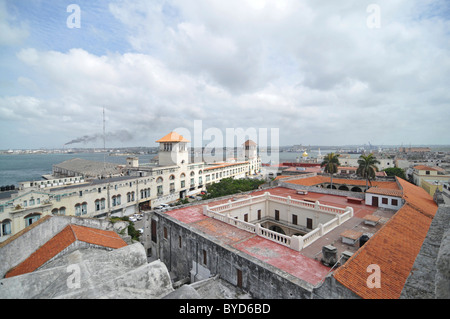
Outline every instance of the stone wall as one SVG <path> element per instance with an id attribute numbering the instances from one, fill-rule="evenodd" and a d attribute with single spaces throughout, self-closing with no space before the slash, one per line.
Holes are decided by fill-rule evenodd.
<path id="1" fill-rule="evenodd" d="M 0 246 L 0 254 L 1 258 L 0 267 L 0 278 L 3 278 L 8 270 L 22 262 L 40 247 L 66 227 L 67 225 L 72 224 L 106 230 L 113 230 L 113 224 L 107 220 L 104 220 L 92 218 L 82 218 L 71 216 L 49 216 L 37 222 L 29 228 L 18 234 L 19 236 L 14 236 L 4 242 Z"/>
<path id="2" fill-rule="evenodd" d="M 413 269 L 406 281 L 400 298 L 409 299 L 419 299 L 450 298 L 450 207 L 441 206 L 439 207 L 431 224 L 424 242 L 412 268 Z"/>
<path id="3" fill-rule="evenodd" d="M 233 285 L 238 286 L 238 270 L 242 275 L 242 289 L 251 294 L 253 298 L 263 298 L 280 299 L 291 298 L 298 299 L 311 298 L 313 286 L 295 277 L 229 246 L 225 246 L 204 234 L 199 233 L 194 229 L 162 213 L 155 212 L 151 219 L 157 220 L 157 243 L 152 245 L 152 252 L 165 263 L 169 271 L 175 275 L 175 281 L 187 278 L 196 278 L 200 280 L 209 272 L 210 276 L 217 276 Z M 167 238 L 164 238 L 164 227 L 167 233 Z M 195 268 L 196 264 L 202 267 Z"/>

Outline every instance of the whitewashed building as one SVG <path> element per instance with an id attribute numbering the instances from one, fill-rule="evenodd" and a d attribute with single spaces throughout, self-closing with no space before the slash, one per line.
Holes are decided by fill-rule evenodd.
<path id="1" fill-rule="evenodd" d="M 100 218 L 111 216 L 128 216 L 140 211 L 154 208 L 160 205 L 174 202 L 181 198 L 198 194 L 206 189 L 207 185 L 217 182 L 224 178 L 244 178 L 258 173 L 260 169 L 260 161 L 257 151 L 256 143 L 247 140 L 243 147 L 249 146 L 244 150 L 245 158 L 240 162 L 236 161 L 210 164 L 203 162 L 189 163 L 189 152 L 187 146 L 188 140 L 173 131 L 157 141 L 160 145 L 158 154 L 159 162 L 155 164 L 140 164 L 138 158 L 134 157 L 127 158 L 126 164 L 121 167 L 119 173 L 117 167 L 107 167 L 107 174 L 101 174 L 102 165 L 98 165 L 93 172 L 91 163 L 86 163 L 89 177 L 83 175 L 82 161 L 67 161 L 62 165 L 56 165 L 58 177 L 50 180 L 40 181 L 22 182 L 18 190 L 0 193 L 0 242 L 29 226 L 35 221 L 48 214 Z M 72 167 L 70 163 L 76 163 L 76 168 Z M 97 176 L 109 176 L 101 179 Z M 70 172 L 76 172 L 72 177 Z"/>

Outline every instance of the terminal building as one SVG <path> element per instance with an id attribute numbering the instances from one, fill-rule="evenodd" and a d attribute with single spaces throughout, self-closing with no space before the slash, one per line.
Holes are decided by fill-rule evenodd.
<path id="1" fill-rule="evenodd" d="M 52 174 L 47 180 L 23 182 L 18 189 L 0 192 L 0 242 L 29 226 L 42 217 L 48 215 L 59 215 L 102 218 L 110 216 L 127 216 L 165 204 L 173 203 L 179 199 L 198 194 L 206 189 L 207 185 L 217 182 L 224 178 L 239 178 L 254 177 L 260 170 L 261 161 L 257 153 L 257 145 L 252 140 L 244 143 L 244 157 L 241 161 L 208 163 L 204 162 L 189 163 L 188 140 L 174 131 L 155 142 L 160 144 L 157 163 L 139 163 L 138 157 L 128 157 L 125 165 L 120 165 L 76 159 L 69 160 L 54 166 Z"/>

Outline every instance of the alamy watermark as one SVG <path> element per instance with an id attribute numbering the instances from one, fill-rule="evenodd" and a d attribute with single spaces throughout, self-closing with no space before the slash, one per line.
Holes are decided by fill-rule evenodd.
<path id="1" fill-rule="evenodd" d="M 367 287 L 371 289 L 374 288 L 381 288 L 381 269 L 379 265 L 375 264 L 372 264 L 367 267 L 366 272 L 371 273 L 368 277 L 366 281 L 366 283 Z"/>
<path id="2" fill-rule="evenodd" d="M 371 4 L 367 6 L 366 11 L 369 14 L 366 20 L 366 24 L 369 29 L 377 29 L 381 28 L 381 9 L 379 5 L 377 4 Z"/>
<path id="3" fill-rule="evenodd" d="M 67 27 L 71 29 L 74 28 L 81 28 L 81 10 L 79 5 L 75 4 L 71 4 L 67 7 L 66 11 L 70 13 L 71 13 L 67 18 L 66 23 Z"/>
<path id="4" fill-rule="evenodd" d="M 72 264 L 67 266 L 66 271 L 68 273 L 70 273 L 66 281 L 67 287 L 70 289 L 77 289 L 81 287 L 81 270 L 79 265 L 77 264 Z"/>
<path id="5" fill-rule="evenodd" d="M 278 163 L 279 159 L 279 128 L 257 128 L 253 127 L 243 128 L 226 128 L 224 131 L 216 127 L 211 127 L 203 128 L 203 120 L 194 120 L 193 130 L 183 127 L 177 128 L 173 130 L 191 142 L 191 149 L 199 155 L 204 161 L 209 163 L 216 162 L 220 162 L 227 159 L 233 159 L 237 161 L 241 161 L 245 159 L 245 143 L 250 140 L 255 143 L 259 150 L 259 156 L 267 162 Z"/>

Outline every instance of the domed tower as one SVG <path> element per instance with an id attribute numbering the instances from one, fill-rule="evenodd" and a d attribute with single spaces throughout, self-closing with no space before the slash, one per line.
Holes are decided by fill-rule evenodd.
<path id="1" fill-rule="evenodd" d="M 186 139 L 181 135 L 175 132 L 171 132 L 159 140 L 155 141 L 160 144 L 158 155 L 159 157 L 159 166 L 170 166 L 177 165 L 179 166 L 188 164 L 189 159 L 189 155 L 187 145 L 190 141 Z"/>

